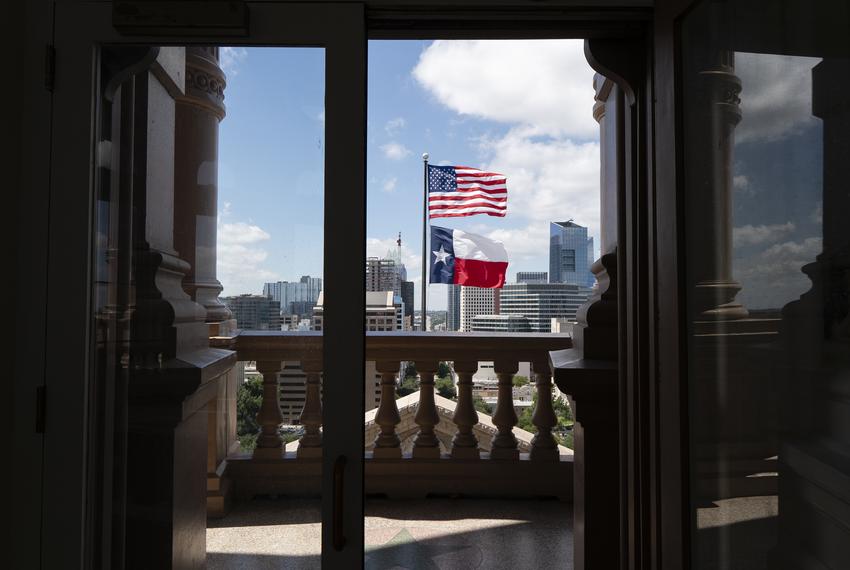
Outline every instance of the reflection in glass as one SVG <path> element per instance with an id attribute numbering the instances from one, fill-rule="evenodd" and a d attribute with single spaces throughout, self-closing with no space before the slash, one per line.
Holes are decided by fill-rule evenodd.
<path id="1" fill-rule="evenodd" d="M 742 3 L 702 2 L 682 21 L 683 182 L 686 194 L 689 361 L 691 507 L 693 511 L 693 565 L 699 568 L 802 568 L 816 561 L 825 568 L 850 568 L 848 501 L 845 482 L 850 452 L 849 406 L 845 397 L 850 391 L 850 227 L 845 220 L 850 204 L 847 191 L 850 111 L 845 95 L 850 84 L 850 50 L 846 39 L 817 37 L 825 19 L 768 33 L 734 24 L 783 14 L 795 2 L 785 1 L 754 11 Z M 837 2 L 833 16 L 847 21 L 848 4 Z"/>

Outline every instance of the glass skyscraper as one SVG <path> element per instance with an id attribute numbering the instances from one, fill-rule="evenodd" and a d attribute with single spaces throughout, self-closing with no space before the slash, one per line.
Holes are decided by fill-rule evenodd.
<path id="1" fill-rule="evenodd" d="M 551 222 L 550 227 L 550 262 L 549 279 L 550 283 L 564 283 L 578 285 L 584 287 L 592 287 L 595 282 L 595 278 L 590 269 L 594 257 L 593 248 L 593 238 L 587 236 L 587 228 L 570 221 L 564 222 Z"/>

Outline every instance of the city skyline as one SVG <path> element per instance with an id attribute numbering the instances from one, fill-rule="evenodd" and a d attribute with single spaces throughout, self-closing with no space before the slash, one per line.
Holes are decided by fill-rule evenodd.
<path id="1" fill-rule="evenodd" d="M 573 218 L 598 232 L 599 206 L 598 126 L 593 119 L 593 72 L 585 61 L 581 40 L 536 40 L 532 41 L 370 41 L 369 46 L 369 101 L 367 133 L 367 256 L 381 257 L 395 249 L 399 231 L 403 240 L 401 259 L 415 288 L 415 308 L 420 305 L 421 253 L 422 152 L 429 152 L 432 164 L 462 164 L 505 173 L 508 179 L 508 215 L 492 220 L 485 216 L 452 219 L 449 226 L 504 241 L 509 253 L 508 280 L 513 281 L 518 271 L 539 271 L 548 268 L 548 225 L 551 220 Z M 323 277 L 324 145 L 324 52 L 316 48 L 224 48 L 222 62 L 228 77 L 226 92 L 227 117 L 221 122 L 218 275 L 226 295 L 261 292 L 264 282 L 292 281 L 305 274 Z M 429 286 L 428 308 L 446 310 L 445 286 Z M 472 76 L 438 74 L 450 61 L 478 68 Z M 496 70 L 521 82 L 486 79 Z M 488 83 L 486 93 L 466 88 L 471 83 Z M 293 76 L 300 78 L 296 85 L 286 80 Z"/>

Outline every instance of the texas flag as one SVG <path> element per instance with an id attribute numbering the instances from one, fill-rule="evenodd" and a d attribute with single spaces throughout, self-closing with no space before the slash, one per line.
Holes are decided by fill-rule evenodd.
<path id="1" fill-rule="evenodd" d="M 460 230 L 431 226 L 431 244 L 430 283 L 455 284 L 485 288 L 503 288 L 508 262 L 507 253 L 502 243 L 479 235 L 468 233 Z"/>

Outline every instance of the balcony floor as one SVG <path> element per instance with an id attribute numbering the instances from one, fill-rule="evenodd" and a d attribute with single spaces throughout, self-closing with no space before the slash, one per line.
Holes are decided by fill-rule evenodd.
<path id="1" fill-rule="evenodd" d="M 365 537 L 366 547 L 366 569 L 386 569 L 559 568 L 572 569 L 572 505 L 558 501 L 479 499 L 443 499 L 403 500 L 369 499 L 366 505 Z M 257 500 L 237 504 L 226 518 L 210 521 L 207 533 L 207 569 L 320 569 L 320 504 L 318 500 L 295 499 Z"/>

